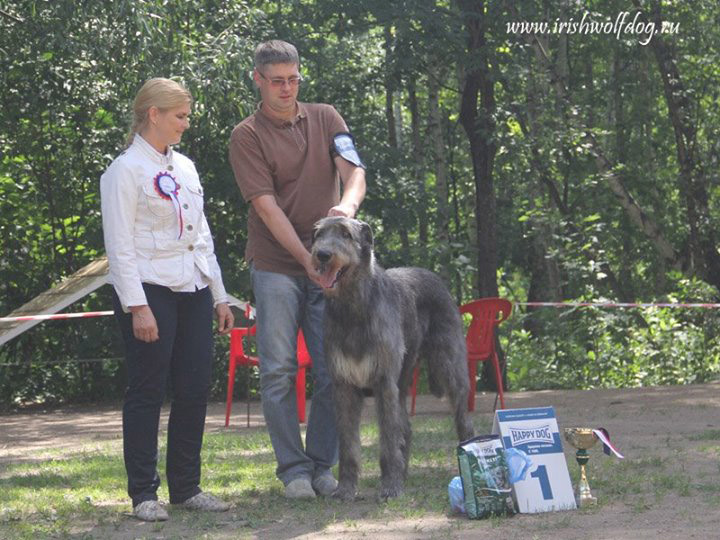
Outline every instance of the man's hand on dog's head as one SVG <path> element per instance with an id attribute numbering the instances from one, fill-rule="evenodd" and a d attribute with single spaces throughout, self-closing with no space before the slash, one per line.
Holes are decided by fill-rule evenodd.
<path id="1" fill-rule="evenodd" d="M 328 217 L 344 217 L 353 218 L 355 214 L 357 209 L 356 205 L 346 204 L 340 204 L 331 208 L 328 212 Z"/>

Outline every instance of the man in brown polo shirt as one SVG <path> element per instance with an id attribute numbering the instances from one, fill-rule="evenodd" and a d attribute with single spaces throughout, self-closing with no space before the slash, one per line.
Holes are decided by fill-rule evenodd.
<path id="1" fill-rule="evenodd" d="M 297 96 L 301 78 L 297 51 L 290 43 L 274 40 L 259 45 L 256 50 L 253 77 L 263 99 L 256 112 L 236 126 L 231 136 L 229 154 L 237 183 L 245 200 L 251 203 L 248 221 L 248 239 L 245 256 L 250 265 L 256 305 L 258 354 L 260 359 L 260 382 L 263 411 L 277 461 L 276 475 L 284 483 L 286 497 L 307 498 L 332 494 L 337 485 L 330 468 L 337 462 L 337 442 L 331 383 L 323 352 L 322 321 L 324 306 L 321 277 L 312 266 L 310 252 L 313 223 L 325 216 L 354 216 L 365 195 L 365 172 L 344 120 L 332 106 L 297 102 Z M 298 328 L 302 328 L 313 363 L 313 397 L 304 446 L 300 435 L 295 401 L 296 347 Z M 339 178 L 344 186 L 341 199 Z"/>

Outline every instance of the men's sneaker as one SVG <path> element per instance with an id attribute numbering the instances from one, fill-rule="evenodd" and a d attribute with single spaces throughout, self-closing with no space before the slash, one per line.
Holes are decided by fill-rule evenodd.
<path id="1" fill-rule="evenodd" d="M 137 519 L 150 522 L 161 521 L 166 521 L 169 517 L 167 512 L 157 500 L 148 500 L 140 503 L 133 508 L 133 514 Z"/>
<path id="2" fill-rule="evenodd" d="M 312 486 L 314 490 L 318 495 L 325 496 L 331 496 L 337 488 L 338 484 L 337 480 L 333 477 L 332 473 L 328 473 L 317 477 L 312 481 Z"/>
<path id="3" fill-rule="evenodd" d="M 181 503 L 181 505 L 184 509 L 212 512 L 223 512 L 229 510 L 230 505 L 211 494 L 205 492 L 201 492 Z"/>
<path id="4" fill-rule="evenodd" d="M 285 486 L 285 497 L 291 499 L 298 499 L 307 498 L 309 499 L 317 497 L 309 479 L 305 477 L 300 477 L 293 480 Z"/>

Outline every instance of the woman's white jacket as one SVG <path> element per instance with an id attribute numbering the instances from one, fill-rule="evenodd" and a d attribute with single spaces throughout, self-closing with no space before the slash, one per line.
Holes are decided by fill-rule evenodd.
<path id="1" fill-rule="evenodd" d="M 214 251 L 213 241 L 203 209 L 203 189 L 193 162 L 185 156 L 169 148 L 166 154 L 159 153 L 140 136 L 136 135 L 130 147 L 113 161 L 101 178 L 101 203 L 105 246 L 109 262 L 110 279 L 126 312 L 129 306 L 148 304 L 141 283 L 166 286 L 176 291 L 191 292 L 206 285 L 210 286 L 215 304 L 228 301 L 220 270 Z M 156 186 L 158 175 L 170 175 L 179 186 L 175 201 Z"/>

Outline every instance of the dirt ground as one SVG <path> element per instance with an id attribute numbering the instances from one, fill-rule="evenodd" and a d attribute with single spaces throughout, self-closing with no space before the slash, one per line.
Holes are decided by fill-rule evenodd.
<path id="1" fill-rule="evenodd" d="M 625 454 L 627 471 L 639 471 L 649 479 L 637 485 L 637 497 L 630 482 L 628 495 L 607 499 L 595 509 L 518 516 L 484 521 L 470 521 L 461 516 L 443 515 L 400 520 L 338 519 L 335 525 L 321 530 L 307 530 L 282 521 L 261 530 L 241 532 L 230 517 L 227 527 L 217 527 L 209 538 L 338 538 L 413 539 L 418 538 L 537 539 L 572 540 L 581 538 L 604 539 L 720 539 L 720 383 L 699 385 L 613 390 L 521 392 L 505 394 L 508 408 L 555 406 L 560 428 L 577 425 L 608 428 L 618 448 Z M 119 406 L 99 406 L 94 408 L 69 407 L 49 412 L 35 412 L 0 415 L 0 472 L 6 463 L 40 459 L 44 449 L 79 449 L 100 442 L 120 440 L 121 419 Z M 157 536 L 151 527 L 128 518 L 122 531 L 115 528 L 112 537 L 133 538 L 168 538 L 163 535 Z M 488 425 L 492 418 L 493 395 L 477 394 L 476 423 Z M 430 396 L 419 396 L 418 415 L 446 415 L 446 404 Z M 224 404 L 214 403 L 209 406 L 207 432 L 224 430 Z M 611 474 L 616 461 L 593 449 L 590 467 L 598 467 L 594 475 Z M 241 432 L 245 425 L 245 405 L 236 402 L 230 429 Z M 258 405 L 251 407 L 251 425 L 263 425 Z M 596 495 L 602 496 L 603 482 L 592 488 Z M 365 409 L 368 422 L 374 409 L 369 402 Z M 572 451 L 566 447 L 566 455 L 571 459 Z"/>

